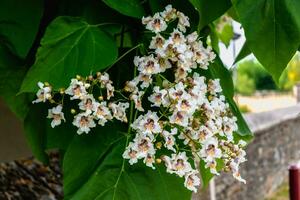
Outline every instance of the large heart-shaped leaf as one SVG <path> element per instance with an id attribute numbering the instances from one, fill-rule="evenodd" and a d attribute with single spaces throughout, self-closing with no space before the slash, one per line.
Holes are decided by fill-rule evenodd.
<path id="1" fill-rule="evenodd" d="M 229 0 L 189 0 L 198 11 L 200 16 L 199 27 L 198 27 L 200 31 L 204 26 L 205 26 L 212 22 L 219 17 L 225 13 L 231 6 L 231 1 Z"/>
<path id="2" fill-rule="evenodd" d="M 65 199 L 80 200 L 88 200 L 92 199 L 103 200 L 109 199 L 113 200 L 124 199 L 150 200 L 155 199 L 160 200 L 190 200 L 191 194 L 187 189 L 183 187 L 183 180 L 174 175 L 166 174 L 164 166 L 157 166 L 156 171 L 150 168 L 141 163 L 133 166 L 129 166 L 128 161 L 122 158 L 122 154 L 129 139 L 127 136 L 117 132 L 114 123 L 111 126 L 92 133 L 83 137 L 81 136 L 76 137 L 65 154 L 64 163 L 64 185 Z"/>
<path id="3" fill-rule="evenodd" d="M 84 182 L 88 180 L 88 179 L 94 171 L 98 164 L 105 156 L 111 148 L 113 144 L 114 145 L 121 139 L 125 137 L 118 130 L 121 126 L 116 122 L 107 124 L 103 127 L 98 127 L 94 129 L 87 135 L 76 135 L 70 144 L 69 148 L 68 148 L 64 157 L 63 165 L 64 179 L 64 192 L 66 197 L 73 193 L 79 188 L 81 187 Z M 79 159 L 81 160 L 81 164 L 74 169 L 74 161 Z"/>
<path id="4" fill-rule="evenodd" d="M 140 0 L 121 0 L 123 1 L 115 0 L 103 0 L 104 3 L 108 5 L 108 6 L 125 15 L 138 18 L 142 18 L 145 14 L 144 8 L 143 7 Z"/>
<path id="5" fill-rule="evenodd" d="M 41 42 L 41 46 L 38 50 L 35 63 L 28 72 L 24 80 L 21 88 L 21 92 L 35 92 L 37 89 L 36 84 L 40 81 L 47 81 L 56 89 L 67 86 L 69 83 L 71 78 L 76 76 L 77 74 L 85 76 L 105 68 L 114 62 L 117 57 L 117 48 L 114 40 L 106 33 L 100 29 L 101 25 L 95 26 L 87 23 L 79 18 L 67 17 L 58 17 L 49 25 Z"/>
<path id="6" fill-rule="evenodd" d="M 239 52 L 236 58 L 235 59 L 233 64 L 235 64 L 242 60 L 246 57 L 251 54 L 251 52 L 246 42 L 245 42 L 242 48 Z"/>
<path id="7" fill-rule="evenodd" d="M 290 60 L 292 58 L 300 44 L 300 0 L 234 0 L 234 6 L 238 13 L 240 20 L 245 31 L 248 46 L 251 49 L 255 56 L 272 75 L 276 82 L 277 81 Z"/>
<path id="8" fill-rule="evenodd" d="M 32 45 L 39 27 L 40 22 L 43 12 L 43 0 L 29 0 L 25 3 L 21 0 L 0 0 L 0 40 L 4 41 L 11 50 L 20 57 L 25 58 Z"/>

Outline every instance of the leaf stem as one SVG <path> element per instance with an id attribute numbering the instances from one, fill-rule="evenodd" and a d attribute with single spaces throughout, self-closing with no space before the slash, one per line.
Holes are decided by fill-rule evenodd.
<path id="1" fill-rule="evenodd" d="M 112 64 L 107 68 L 103 71 L 106 72 L 113 66 L 127 55 L 134 50 L 139 47 L 143 45 L 142 43 L 139 44 L 133 47 L 122 55 Z"/>

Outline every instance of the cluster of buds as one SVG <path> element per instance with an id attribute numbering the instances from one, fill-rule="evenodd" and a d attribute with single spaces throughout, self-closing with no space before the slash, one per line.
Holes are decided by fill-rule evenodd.
<path id="1" fill-rule="evenodd" d="M 232 114 L 224 96 L 218 79 L 208 79 L 201 75 L 202 70 L 206 70 L 216 56 L 210 47 L 205 47 L 196 32 L 185 35 L 186 29 L 190 24 L 187 16 L 168 5 L 163 12 L 157 13 L 153 16 L 143 18 L 142 22 L 148 30 L 154 33 L 149 47 L 151 53 L 142 57 L 136 56 L 134 60 L 135 70 L 139 73 L 131 80 L 126 82 L 120 97 L 114 102 L 110 100 L 114 97 L 114 88 L 107 73 L 97 73 L 97 77 L 80 78 L 72 79 L 69 88 L 60 91 L 63 97 L 68 94 L 71 100 L 79 100 L 78 107 L 81 112 L 74 116 L 73 125 L 79 128 L 77 134 L 87 133 L 96 125 L 95 120 L 103 127 L 108 120 L 116 119 L 128 123 L 126 110 L 129 106 L 128 99 L 135 108 L 135 114 L 129 124 L 129 133 L 131 138 L 122 156 L 132 165 L 142 160 L 146 166 L 155 169 L 155 165 L 164 162 L 167 173 L 174 174 L 185 179 L 184 186 L 195 193 L 200 184 L 199 173 L 196 169 L 201 159 L 212 174 L 219 175 L 219 162 L 224 164 L 223 171 L 230 171 L 237 180 L 244 182 L 239 173 L 239 165 L 245 161 L 244 141 L 235 141 L 233 134 L 238 129 L 236 117 Z M 32 103 L 53 101 L 51 85 L 39 83 L 40 89 L 37 94 L 38 99 Z M 51 127 L 59 125 L 65 118 L 62 112 L 63 106 L 60 102 L 59 105 L 49 110 L 48 118 L 52 119 Z M 105 96 L 101 95 L 97 102 L 93 95 L 95 85 L 99 85 L 100 91 L 106 90 Z M 177 27 L 170 33 L 163 32 L 168 29 L 168 24 L 177 20 Z"/>
<path id="2" fill-rule="evenodd" d="M 75 115 L 73 121 L 73 125 L 78 128 L 77 133 L 80 134 L 85 133 L 89 133 L 92 128 L 96 127 L 96 121 L 99 125 L 104 126 L 107 121 L 115 119 L 119 120 L 123 122 L 127 122 L 126 110 L 129 106 L 128 102 L 117 102 L 110 101 L 113 96 L 114 98 L 114 88 L 108 74 L 106 73 L 97 73 L 96 77 L 91 76 L 84 78 L 78 76 L 72 80 L 69 86 L 66 90 L 62 89 L 59 90 L 61 99 L 57 101 L 54 100 L 55 93 L 52 88 L 48 83 L 44 84 L 40 82 L 37 84 L 40 88 L 37 93 L 37 99 L 33 101 L 33 103 L 44 102 L 48 101 L 53 104 L 56 104 L 56 106 L 48 110 L 48 118 L 52 119 L 51 124 L 52 128 L 61 124 L 62 121 L 66 121 L 64 116 L 63 109 L 63 102 L 64 98 L 68 95 L 72 101 L 78 101 L 79 113 Z M 100 91 L 100 95 L 97 101 L 93 94 L 95 89 Z M 74 115 L 77 111 L 73 109 L 71 111 Z"/>

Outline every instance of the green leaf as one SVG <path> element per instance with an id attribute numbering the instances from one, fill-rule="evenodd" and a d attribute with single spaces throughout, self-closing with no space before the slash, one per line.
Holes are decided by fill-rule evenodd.
<path id="1" fill-rule="evenodd" d="M 25 58 L 33 43 L 35 39 L 39 26 L 40 20 L 42 16 L 43 12 L 43 0 L 29 0 L 25 3 L 21 0 L 0 0 L 0 43 L 2 39 L 2 41 L 7 44 L 11 51 L 23 58 Z"/>
<path id="2" fill-rule="evenodd" d="M 231 75 L 230 71 L 226 68 L 222 62 L 218 56 L 210 66 L 209 69 L 213 78 L 218 78 L 220 79 L 220 83 L 223 90 L 223 93 L 227 100 L 233 113 L 237 118 L 238 130 L 238 134 L 242 136 L 247 136 L 252 135 L 252 133 L 249 128 L 247 124 L 239 110 L 234 100 L 233 101 L 234 93 L 234 86 Z"/>
<path id="3" fill-rule="evenodd" d="M 111 127 L 107 128 L 103 127 L 102 131 L 98 131 L 82 137 L 82 136 L 75 137 L 70 147 L 65 155 L 64 164 L 64 169 L 65 199 L 80 200 L 86 200 L 95 199 L 99 200 L 118 199 L 125 199 L 150 200 L 155 199 L 160 200 L 187 200 L 191 198 L 191 194 L 187 189 L 183 187 L 183 179 L 170 174 L 166 174 L 163 163 L 154 170 L 146 166 L 141 162 L 132 166 L 129 165 L 128 160 L 123 160 L 122 156 L 129 138 L 115 131 L 115 128 Z M 113 127 L 115 124 L 111 124 Z"/>
<path id="4" fill-rule="evenodd" d="M 219 39 L 224 43 L 226 47 L 228 47 L 232 38 L 233 38 L 234 34 L 233 28 L 231 23 L 226 23 L 223 27 L 221 31 L 219 32 L 218 33 Z"/>
<path id="5" fill-rule="evenodd" d="M 24 94 L 17 96 L 17 94 L 21 85 L 24 75 L 25 77 L 26 69 L 23 65 L 22 61 L 15 56 L 11 54 L 9 50 L 5 46 L 0 45 L 0 95 L 12 111 L 16 114 L 18 118 L 23 119 L 26 115 L 29 109 L 28 103 L 29 101 L 27 97 L 28 95 Z"/>
<path id="6" fill-rule="evenodd" d="M 138 18 L 142 18 L 145 14 L 144 8 L 143 7 L 140 0 L 121 0 L 123 1 L 115 0 L 103 0 L 103 2 L 109 6 L 122 14 L 133 17 Z"/>
<path id="7" fill-rule="evenodd" d="M 236 64 L 237 63 L 252 53 L 248 47 L 247 42 L 245 42 L 242 48 L 235 59 L 235 60 L 233 64 Z"/>
<path id="8" fill-rule="evenodd" d="M 122 168 L 123 164 L 122 153 L 126 144 L 123 139 L 111 152 L 98 167 L 87 183 L 73 196 L 72 200 L 88 200 L 92 199 L 101 200 L 103 199 L 108 200 L 125 199 L 148 200 L 156 199 L 157 200 L 188 200 L 191 198 L 191 194 L 187 189 L 183 187 L 183 180 L 171 174 L 166 174 L 164 167 L 158 166 L 156 170 L 151 169 L 143 164 L 131 166 L 128 166 L 127 161 L 124 162 L 124 168 Z"/>
<path id="9" fill-rule="evenodd" d="M 227 12 L 228 15 L 233 19 L 238 22 L 240 22 L 239 18 L 234 8 L 234 6 L 232 6 Z"/>
<path id="10" fill-rule="evenodd" d="M 200 30 L 205 26 L 209 24 L 222 15 L 228 10 L 231 6 L 232 5 L 230 0 L 189 0 L 192 5 L 198 10 L 200 16 L 199 29 Z"/>
<path id="11" fill-rule="evenodd" d="M 235 0 L 234 5 L 244 29 L 247 40 L 247 44 L 254 54 L 255 56 L 272 75 L 276 82 L 277 81 L 290 60 L 294 55 L 298 48 L 300 43 L 300 1 L 296 0 Z"/>
<path id="12" fill-rule="evenodd" d="M 43 162 L 43 163 L 47 163 L 48 162 L 48 158 L 46 152 L 45 153 L 46 147 L 46 128 L 45 124 L 46 124 L 47 109 L 45 109 L 44 105 L 40 104 L 36 105 L 32 105 L 24 121 L 24 130 L 25 136 L 29 145 L 30 146 L 34 156 L 39 160 Z"/>
<path id="13" fill-rule="evenodd" d="M 205 188 L 207 187 L 210 181 L 215 175 L 211 173 L 209 168 L 205 168 L 205 164 L 204 160 L 200 160 L 200 162 L 199 166 L 202 182 L 202 187 Z M 222 169 L 224 166 L 223 160 L 219 159 L 217 161 L 217 168 L 216 166 L 217 171 L 223 170 Z"/>
<path id="14" fill-rule="evenodd" d="M 21 88 L 21 92 L 36 92 L 37 88 L 36 84 L 40 81 L 44 82 L 48 82 L 56 89 L 68 86 L 70 79 L 78 75 L 86 76 L 99 70 L 104 69 L 114 62 L 117 57 L 117 48 L 114 40 L 106 33 L 100 29 L 102 26 L 96 26 L 87 24 L 87 23 L 79 18 L 67 17 L 58 17 L 49 25 L 41 42 L 41 46 L 38 50 L 35 63 L 28 72 L 24 80 Z"/>
<path id="15" fill-rule="evenodd" d="M 116 122 L 107 124 L 103 127 L 98 127 L 94 129 L 87 135 L 76 135 L 73 139 L 70 145 L 65 154 L 64 159 L 63 171 L 64 173 L 64 192 L 65 196 L 71 195 L 73 193 L 82 186 L 85 181 L 90 177 L 100 160 L 107 154 L 113 144 L 114 145 L 125 136 L 118 132 L 120 125 Z M 74 168 L 74 161 L 77 161 L 80 160 L 81 164 Z M 76 134 L 76 132 L 73 133 Z"/>
<path id="16" fill-rule="evenodd" d="M 212 24 L 210 27 L 211 30 L 210 35 L 210 39 L 211 45 L 214 51 L 216 51 L 218 54 L 220 50 L 219 49 L 219 38 L 215 29 L 215 26 Z"/>

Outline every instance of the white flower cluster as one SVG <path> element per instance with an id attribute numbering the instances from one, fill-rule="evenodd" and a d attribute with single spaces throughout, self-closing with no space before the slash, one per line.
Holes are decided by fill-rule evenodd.
<path id="1" fill-rule="evenodd" d="M 62 121 L 66 121 L 64 115 L 62 111 L 63 107 L 63 100 L 65 97 L 65 95 L 69 95 L 71 100 L 75 100 L 79 101 L 78 105 L 80 112 L 74 116 L 73 125 L 78 128 L 77 132 L 78 134 L 87 133 L 93 128 L 96 127 L 95 121 L 97 121 L 99 125 L 104 126 L 107 121 L 114 118 L 123 122 L 127 122 L 126 110 L 129 106 L 129 102 L 108 102 L 114 95 L 114 88 L 108 74 L 106 73 L 97 73 L 97 77 L 95 78 L 91 76 L 87 78 L 81 78 L 79 75 L 77 78 L 71 79 L 71 82 L 69 86 L 66 90 L 61 90 L 60 92 L 63 97 L 63 99 L 59 102 L 54 101 L 53 99 L 55 95 L 51 88 L 52 88 L 48 83 L 44 84 L 40 82 L 37 84 L 40 88 L 37 93 L 37 99 L 33 101 L 33 103 L 44 102 L 48 100 L 52 103 L 58 104 L 57 106 L 52 108 L 48 110 L 48 118 L 52 119 L 51 124 L 52 128 L 61 124 Z M 105 99 L 103 96 L 99 96 L 98 101 L 94 99 L 93 92 L 93 86 L 98 86 L 101 92 L 106 89 Z M 75 115 L 76 110 L 71 110 Z"/>
<path id="2" fill-rule="evenodd" d="M 122 91 L 117 90 L 123 99 L 118 99 L 114 96 L 115 90 L 107 73 L 97 73 L 96 77 L 90 76 L 86 78 L 77 77 L 71 80 L 71 84 L 65 91 L 61 90 L 62 99 L 57 106 L 49 110 L 48 118 L 52 119 L 51 126 L 55 127 L 65 120 L 63 110 L 63 100 L 66 95 L 70 95 L 70 100 L 78 102 L 79 113 L 74 116 L 73 125 L 78 128 L 77 134 L 87 133 L 96 125 L 95 120 L 103 127 L 108 120 L 116 119 L 124 122 L 128 122 L 126 113 L 129 103 L 124 101 L 130 100 L 135 108 L 133 116 L 133 106 L 130 112 L 129 125 L 129 135 L 133 136 L 133 140 L 129 141 L 122 158 L 128 159 L 131 166 L 142 159 L 146 166 L 155 169 L 155 165 L 164 162 L 167 173 L 174 174 L 185 179 L 184 186 L 195 193 L 200 184 L 199 173 L 196 169 L 201 161 L 205 163 L 205 168 L 209 169 L 211 173 L 218 175 L 221 170 L 232 172 L 233 176 L 241 182 L 246 182 L 241 177 L 239 171 L 240 164 L 246 161 L 246 154 L 243 148 L 246 144 L 243 140 L 235 141 L 233 134 L 238 128 L 236 123 L 237 119 L 232 114 L 224 96 L 218 79 L 208 79 L 200 75 L 202 71 L 208 69 L 209 64 L 214 61 L 215 55 L 210 47 L 205 47 L 196 32 L 185 35 L 186 28 L 190 26 L 188 17 L 169 5 L 163 12 L 157 13 L 152 17 L 143 18 L 142 23 L 154 34 L 149 46 L 150 54 L 141 57 L 135 56 L 134 61 L 135 69 L 138 73 L 136 77 L 126 83 Z M 40 88 L 37 94 L 37 99 L 33 103 L 50 101 L 50 104 L 54 102 L 55 95 L 48 83 L 38 83 Z M 168 24 L 177 20 L 177 27 L 170 33 L 163 32 L 168 30 Z M 99 90 L 101 94 L 98 102 L 93 96 L 95 88 Z"/>
<path id="3" fill-rule="evenodd" d="M 205 163 L 205 167 L 210 169 L 211 173 L 218 175 L 217 165 L 221 162 L 225 163 L 225 168 L 232 171 L 234 177 L 241 181 L 245 182 L 239 175 L 239 165 L 246 160 L 244 151 L 241 144 L 234 144 L 233 132 L 237 131 L 236 117 L 232 116 L 229 106 L 226 102 L 218 79 L 208 80 L 199 74 L 200 69 L 205 70 L 216 56 L 209 47 L 205 48 L 195 32 L 185 36 L 184 33 L 189 25 L 188 17 L 174 9 L 169 4 L 163 12 L 157 13 L 152 17 L 142 18 L 147 29 L 155 33 L 151 40 L 149 48 L 154 50 L 152 54 L 141 57 L 135 57 L 134 63 L 139 73 L 133 80 L 127 82 L 125 90 L 130 92 L 130 97 L 135 103 L 135 108 L 141 112 L 145 110 L 142 105 L 147 88 L 151 88 L 147 99 L 151 104 L 150 111 L 140 115 L 131 125 L 136 134 L 133 140 L 127 147 L 123 155 L 132 164 L 137 163 L 140 158 L 148 166 L 154 169 L 155 161 L 160 160 L 164 161 L 168 173 L 175 174 L 181 177 L 185 177 L 185 187 L 196 192 L 200 182 L 196 168 L 197 163 L 189 162 L 203 160 Z M 169 21 L 178 19 L 178 26 L 167 38 L 162 36 L 160 32 L 167 30 Z M 172 155 L 161 154 L 159 160 L 155 158 L 162 146 Z M 166 78 L 170 71 L 173 76 Z M 161 82 L 157 81 L 160 77 Z"/>

